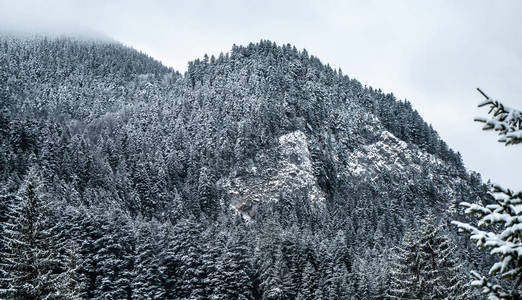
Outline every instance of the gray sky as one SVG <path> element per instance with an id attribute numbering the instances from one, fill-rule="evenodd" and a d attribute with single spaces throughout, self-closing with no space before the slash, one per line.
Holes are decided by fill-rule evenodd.
<path id="1" fill-rule="evenodd" d="M 401 99 L 408 99 L 427 122 L 431 123 L 445 141 L 454 149 L 461 152 L 467 167 L 482 173 L 484 179 L 490 179 L 516 190 L 522 190 L 522 146 L 506 147 L 496 141 L 495 134 L 482 132 L 479 124 L 472 121 L 474 116 L 486 116 L 486 110 L 476 108 L 476 104 L 483 99 L 474 89 L 479 86 L 491 96 L 501 99 L 508 105 L 522 108 L 522 1 L 281 1 L 67 1 L 50 0 L 42 1 L 0 0 L 0 29 L 34 31 L 47 31 L 73 33 L 88 30 L 96 31 L 143 51 L 182 72 L 186 70 L 187 62 L 205 54 L 217 54 L 228 51 L 234 43 L 239 45 L 266 39 L 280 43 L 289 43 L 318 57 L 323 61 L 366 84 L 393 93 Z"/>

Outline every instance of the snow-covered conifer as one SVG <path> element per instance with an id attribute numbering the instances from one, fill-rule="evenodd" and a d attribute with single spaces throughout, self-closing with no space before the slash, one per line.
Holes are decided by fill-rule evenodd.
<path id="1" fill-rule="evenodd" d="M 486 204 L 465 202 L 461 203 L 467 214 L 476 216 L 478 220 L 477 225 L 457 221 L 453 221 L 460 231 L 469 233 L 471 240 L 475 242 L 479 248 L 489 249 L 491 254 L 497 257 L 497 262 L 490 268 L 489 275 L 500 274 L 504 278 L 514 282 L 507 287 L 493 283 L 484 276 L 475 271 L 471 273 L 473 280 L 471 284 L 482 289 L 482 293 L 486 295 L 491 299 L 519 299 L 522 295 L 520 284 L 522 283 L 522 198 L 522 191 L 516 192 L 496 184 L 490 184 L 489 194 L 495 202 Z M 512 145 L 522 142 L 522 115 L 520 111 L 503 105 L 500 101 L 489 98 L 485 93 L 478 89 L 478 91 L 487 99 L 478 106 L 488 106 L 493 117 L 489 119 L 485 118 L 475 118 L 476 121 L 485 123 L 483 129 L 499 131 L 499 142 Z"/>
<path id="2" fill-rule="evenodd" d="M 32 166 L 15 198 L 8 206 L 8 221 L 3 224 L 4 230 L 3 242 L 6 246 L 5 251 L 2 256 L 2 268 L 5 275 L 1 278 L 3 288 L 0 292 L 1 298 L 14 299 L 45 299 L 50 297 L 54 294 L 57 282 L 57 275 L 53 273 L 53 268 L 59 263 L 51 250 L 50 239 L 51 228 L 47 227 L 49 223 L 47 219 L 46 208 L 42 195 L 42 181 L 36 168 Z"/>
<path id="3" fill-rule="evenodd" d="M 307 260 L 304 270 L 302 274 L 301 283 L 296 299 L 303 300 L 310 300 L 314 299 L 314 294 L 317 287 L 316 276 L 317 276 L 316 271 L 313 265 Z"/>
<path id="4" fill-rule="evenodd" d="M 488 106 L 490 110 L 489 112 L 493 116 L 490 118 L 475 118 L 475 121 L 485 123 L 482 130 L 494 130 L 498 132 L 499 136 L 499 142 L 509 145 L 517 144 L 522 142 L 522 111 L 506 106 L 498 100 L 488 97 L 481 89 L 477 89 L 486 99 L 478 105 L 479 107 Z"/>
<path id="5" fill-rule="evenodd" d="M 429 214 L 419 223 L 419 229 L 411 228 L 406 232 L 392 267 L 391 282 L 388 296 L 392 299 L 466 299 L 466 287 L 460 270 L 461 266 L 454 255 L 455 247 L 448 236 L 443 233 L 441 226 L 437 225 L 433 215 Z"/>
<path id="6" fill-rule="evenodd" d="M 79 249 L 74 243 L 70 243 L 66 250 L 66 256 L 64 261 L 62 261 L 64 272 L 59 275 L 57 284 L 57 288 L 54 296 L 52 297 L 55 299 L 72 300 L 76 300 L 83 299 L 81 295 L 82 295 L 83 286 L 79 272 L 79 267 L 81 263 L 81 258 L 79 254 Z"/>
<path id="7" fill-rule="evenodd" d="M 138 225 L 139 226 L 136 239 L 135 259 L 134 266 L 132 273 L 132 299 L 165 299 L 165 290 L 162 284 L 162 275 L 160 271 L 160 262 L 158 254 L 158 250 L 157 233 L 155 229 L 158 226 L 154 223 L 150 224 L 143 222 Z"/>

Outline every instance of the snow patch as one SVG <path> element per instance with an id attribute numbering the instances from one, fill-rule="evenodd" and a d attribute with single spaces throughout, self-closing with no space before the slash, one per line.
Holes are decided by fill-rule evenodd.
<path id="1" fill-rule="evenodd" d="M 275 148 L 257 154 L 254 165 L 248 167 L 249 173 L 222 179 L 218 184 L 226 193 L 231 200 L 231 206 L 239 212 L 250 217 L 255 214 L 256 207 L 261 203 L 279 200 L 281 193 L 292 194 L 306 189 L 309 200 L 317 206 L 324 206 L 325 196 L 318 186 L 317 179 L 314 174 L 308 144 L 308 139 L 302 131 L 295 131 L 279 137 L 279 145 Z"/>

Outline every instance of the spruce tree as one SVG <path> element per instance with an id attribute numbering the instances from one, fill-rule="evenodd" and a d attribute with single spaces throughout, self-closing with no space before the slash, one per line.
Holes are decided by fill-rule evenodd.
<path id="1" fill-rule="evenodd" d="M 416 295 L 417 284 L 420 280 L 420 263 L 418 259 L 416 245 L 415 232 L 412 228 L 406 232 L 394 261 L 392 276 L 392 281 L 390 285 L 389 297 L 393 299 L 414 299 Z"/>
<path id="2" fill-rule="evenodd" d="M 246 247 L 244 238 L 240 237 L 236 240 L 230 241 L 228 246 L 225 248 L 219 263 L 222 276 L 222 280 L 221 282 L 224 293 L 225 299 L 253 299 L 252 293 L 251 266 L 249 259 L 249 249 Z"/>
<path id="3" fill-rule="evenodd" d="M 131 267 L 132 261 L 129 257 L 132 253 L 133 242 L 131 237 L 132 229 L 129 224 L 128 217 L 122 212 L 117 210 L 106 213 L 99 218 L 100 224 L 100 232 L 98 238 L 94 241 L 94 245 L 97 249 L 95 256 L 94 254 L 96 279 L 94 296 L 100 298 L 106 297 L 116 299 L 128 298 L 131 293 Z"/>
<path id="4" fill-rule="evenodd" d="M 205 272 L 203 267 L 202 256 L 203 244 L 201 241 L 201 226 L 192 219 L 188 220 L 182 220 L 174 226 L 172 238 L 170 237 L 168 248 L 165 254 L 165 271 L 167 274 L 167 296 L 178 299 L 203 299 L 205 292 L 204 286 L 205 280 Z"/>
<path id="5" fill-rule="evenodd" d="M 43 185 L 36 168 L 32 167 L 29 171 L 14 200 L 9 204 L 8 211 L 9 220 L 3 224 L 4 230 L 3 240 L 6 246 L 3 254 L 2 268 L 5 275 L 0 279 L 4 284 L 5 288 L 0 291 L 1 296 L 10 299 L 43 299 L 51 297 L 55 292 L 58 279 L 57 275 L 53 273 L 53 267 L 59 264 L 51 250 L 49 221 L 47 220 L 46 207 L 43 195 Z"/>
<path id="6" fill-rule="evenodd" d="M 260 286 L 262 291 L 262 298 L 272 300 L 283 299 L 285 298 L 284 289 L 282 282 L 282 263 L 280 251 L 276 250 L 275 252 L 267 253 L 263 260 L 261 267 L 261 272 L 260 276 L 261 282 Z"/>
<path id="7" fill-rule="evenodd" d="M 455 247 L 448 236 L 442 232 L 442 226 L 437 226 L 433 215 L 429 214 L 420 221 L 418 229 L 411 228 L 406 232 L 393 264 L 390 288 L 387 296 L 393 299 L 466 299 L 466 286 L 462 279 L 461 267 L 454 256 Z"/>
<path id="8" fill-rule="evenodd" d="M 0 196 L 0 237 L 6 236 L 5 231 L 5 224 L 10 220 L 9 215 L 9 209 L 15 199 L 17 199 L 15 195 L 6 191 L 2 191 L 2 193 Z M 7 265 L 5 265 L 6 258 L 9 253 L 7 245 L 7 240 L 4 238 L 0 238 L 0 278 L 6 278 L 8 273 L 7 272 Z M 4 290 L 7 286 L 7 281 L 3 280 L 0 280 L 0 290 Z"/>
<path id="9" fill-rule="evenodd" d="M 158 255 L 157 233 L 153 227 L 155 224 L 140 223 L 138 229 L 136 241 L 134 268 L 132 272 L 132 299 L 165 299 L 165 291 L 162 282 L 162 275 L 160 271 L 160 261 Z"/>
<path id="10" fill-rule="evenodd" d="M 65 260 L 61 262 L 62 267 L 64 271 L 59 275 L 59 279 L 57 285 L 57 289 L 56 294 L 53 298 L 57 299 L 70 300 L 76 300 L 83 299 L 82 297 L 83 283 L 80 276 L 79 271 L 79 267 L 81 263 L 81 258 L 79 254 L 79 250 L 77 246 L 73 243 L 69 243 L 66 252 Z"/>
<path id="11" fill-rule="evenodd" d="M 304 270 L 302 274 L 301 283 L 296 299 L 303 300 L 313 300 L 314 298 L 315 289 L 317 288 L 317 284 L 316 277 L 317 276 L 316 271 L 313 265 L 307 260 Z"/>
<path id="12" fill-rule="evenodd" d="M 459 231 L 470 233 L 470 240 L 475 241 L 478 247 L 482 249 L 490 249 L 490 253 L 498 257 L 498 261 L 493 264 L 489 271 L 490 275 L 500 274 L 502 278 L 507 279 L 509 283 L 509 287 L 504 284 L 496 284 L 474 270 L 471 274 L 473 278 L 472 285 L 482 289 L 482 293 L 486 295 L 491 299 L 520 299 L 522 295 L 522 289 L 520 285 L 522 281 L 522 229 L 520 220 L 522 213 L 522 191 L 516 192 L 497 184 L 489 184 L 489 196 L 493 201 L 489 204 L 461 202 L 462 206 L 466 207 L 467 214 L 476 216 L 478 220 L 477 225 L 456 221 L 451 222 L 459 228 Z M 486 98 L 478 107 L 488 106 L 493 118 L 476 118 L 475 121 L 484 123 L 483 130 L 493 130 L 498 132 L 500 142 L 506 145 L 515 145 L 522 142 L 522 111 L 508 107 L 498 100 L 490 98 L 482 90 L 476 89 Z"/>

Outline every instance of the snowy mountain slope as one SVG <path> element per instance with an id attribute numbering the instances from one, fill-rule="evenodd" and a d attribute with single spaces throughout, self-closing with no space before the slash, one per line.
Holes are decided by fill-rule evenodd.
<path id="1" fill-rule="evenodd" d="M 429 211 L 443 221 L 453 217 L 452 204 L 464 200 L 485 198 L 480 176 L 464 169 L 460 156 L 446 146 L 432 127 L 426 124 L 410 104 L 351 79 L 307 53 L 289 45 L 280 46 L 268 41 L 233 47 L 230 53 L 194 60 L 183 76 L 141 53 L 116 43 L 41 38 L 31 39 L 0 38 L 0 223 L 11 224 L 8 209 L 21 210 L 19 204 L 28 203 L 23 189 L 35 182 L 48 210 L 41 212 L 42 224 L 52 226 L 56 240 L 44 241 L 62 262 L 50 274 L 66 272 L 67 253 L 77 254 L 83 265 L 77 270 L 82 298 L 144 298 L 144 286 L 165 298 L 202 298 L 206 295 L 225 298 L 263 299 L 271 292 L 286 300 L 305 294 L 344 299 L 381 299 L 389 281 L 392 252 L 408 227 L 416 227 L 419 219 Z M 1 240 L 0 255 L 11 255 L 6 244 Z M 459 252 L 463 259 L 472 254 L 462 247 Z M 77 250 L 62 247 L 68 240 Z"/>

